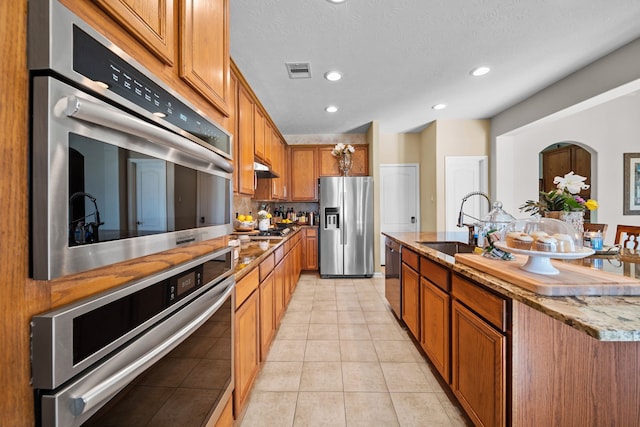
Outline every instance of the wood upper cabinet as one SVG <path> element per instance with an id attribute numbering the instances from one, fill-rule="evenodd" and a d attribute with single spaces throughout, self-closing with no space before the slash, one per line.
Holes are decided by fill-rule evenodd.
<path id="1" fill-rule="evenodd" d="M 265 119 L 264 115 L 258 105 L 255 105 L 254 118 L 254 156 L 265 162 Z"/>
<path id="2" fill-rule="evenodd" d="M 273 152 L 273 144 L 272 140 L 273 136 L 273 130 L 271 124 L 265 118 L 264 133 L 264 160 L 267 164 L 272 166 L 272 170 L 274 165 Z"/>
<path id="3" fill-rule="evenodd" d="M 290 184 L 290 195 L 289 199 L 292 201 L 315 201 L 318 199 L 317 186 L 318 173 L 316 168 L 318 151 L 316 147 L 298 146 L 290 148 L 290 165 L 291 169 Z"/>
<path id="4" fill-rule="evenodd" d="M 333 146 L 328 146 L 318 148 L 319 168 L 319 176 L 337 176 L 341 175 L 338 163 L 338 159 L 332 155 Z M 352 167 L 349 173 L 349 176 L 369 176 L 368 165 L 368 145 L 354 145 L 355 150 L 352 154 Z"/>
<path id="5" fill-rule="evenodd" d="M 254 156 L 254 104 L 251 98 L 242 85 L 238 85 L 238 103 L 237 107 L 238 131 L 236 138 L 236 142 L 238 146 L 237 168 L 238 170 L 238 193 L 249 195 L 253 195 L 255 190 L 254 181 L 255 177 L 253 168 Z"/>
<path id="6" fill-rule="evenodd" d="M 230 106 L 229 7 L 229 0 L 93 0 L 96 4 L 118 23 L 122 29 L 136 39 L 150 52 L 164 64 L 168 65 L 172 79 L 180 79 L 212 105 L 225 117 L 229 114 Z M 143 64 L 153 70 L 159 68 L 153 64 L 148 64 L 143 60 Z M 179 4 L 179 14 L 176 8 Z"/>
<path id="7" fill-rule="evenodd" d="M 238 81 L 234 73 L 231 73 L 230 78 L 230 90 L 229 105 L 230 105 L 228 121 L 228 129 L 232 134 L 232 151 L 234 167 L 233 176 L 233 189 L 234 193 L 238 193 L 239 175 L 238 171 L 239 167 L 239 147 L 237 135 L 238 135 L 238 122 L 237 118 L 238 114 Z"/>
<path id="8" fill-rule="evenodd" d="M 180 76 L 184 80 L 225 114 L 228 114 L 230 66 L 229 51 L 229 0 L 181 0 L 181 12 L 180 33 L 181 47 Z"/>
<path id="9" fill-rule="evenodd" d="M 96 4 L 106 12 L 128 32 L 132 35 L 154 54 L 158 58 L 163 62 L 169 65 L 174 65 L 175 51 L 174 0 L 94 0 Z"/>
<path id="10" fill-rule="evenodd" d="M 279 176 L 279 178 L 261 178 L 257 179 L 257 184 L 254 199 L 267 201 L 274 200 L 286 200 L 286 195 L 287 169 L 285 166 L 285 146 L 275 131 L 268 125 L 268 131 L 271 135 L 270 139 L 271 151 L 271 170 Z"/>

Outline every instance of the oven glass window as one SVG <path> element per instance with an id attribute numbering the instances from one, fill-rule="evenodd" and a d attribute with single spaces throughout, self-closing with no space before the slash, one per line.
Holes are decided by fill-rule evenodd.
<path id="1" fill-rule="evenodd" d="M 71 133 L 69 137 L 69 211 L 68 226 L 69 246 L 73 246 L 128 238 L 230 223 L 231 202 L 229 179 L 197 170 L 100 141 Z"/>
<path id="2" fill-rule="evenodd" d="M 231 297 L 225 303 L 210 319 L 173 351 L 143 373 L 112 399 L 83 425 L 89 426 L 201 426 L 220 402 L 231 381 L 232 359 Z"/>

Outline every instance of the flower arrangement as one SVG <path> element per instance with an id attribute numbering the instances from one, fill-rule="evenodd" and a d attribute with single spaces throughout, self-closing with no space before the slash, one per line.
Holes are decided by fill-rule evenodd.
<path id="1" fill-rule="evenodd" d="M 334 147 L 332 151 L 332 155 L 335 157 L 340 157 L 344 155 L 345 154 L 349 154 L 354 153 L 355 149 L 350 143 L 346 145 L 342 143 L 337 143 Z"/>
<path id="2" fill-rule="evenodd" d="M 556 176 L 553 181 L 557 188 L 548 192 L 540 191 L 540 200 L 536 201 L 528 200 L 518 208 L 524 212 L 528 212 L 532 215 L 555 211 L 575 211 L 594 210 L 598 208 L 598 204 L 596 200 L 590 199 L 586 200 L 577 194 L 581 191 L 588 189 L 590 186 L 584 183 L 587 177 L 579 176 L 572 171 L 562 177 Z"/>

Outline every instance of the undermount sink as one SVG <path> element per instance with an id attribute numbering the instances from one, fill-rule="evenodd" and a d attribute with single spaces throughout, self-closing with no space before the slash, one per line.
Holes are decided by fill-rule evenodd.
<path id="1" fill-rule="evenodd" d="M 457 253 L 474 253 L 475 246 L 467 244 L 462 242 L 452 241 L 439 241 L 437 242 L 417 242 L 419 244 L 449 255 L 453 256 Z"/>

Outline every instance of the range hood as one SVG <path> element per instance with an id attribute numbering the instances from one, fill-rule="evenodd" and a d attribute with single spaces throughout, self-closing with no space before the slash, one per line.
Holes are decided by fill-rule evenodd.
<path id="1" fill-rule="evenodd" d="M 275 174 L 268 166 L 258 162 L 254 162 L 254 171 L 258 179 L 259 178 L 279 178 L 279 175 Z"/>

